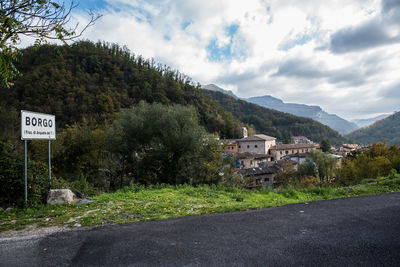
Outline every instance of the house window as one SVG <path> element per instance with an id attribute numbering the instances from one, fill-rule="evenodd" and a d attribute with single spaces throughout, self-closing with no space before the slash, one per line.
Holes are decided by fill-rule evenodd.
<path id="1" fill-rule="evenodd" d="M 250 165 L 253 165 L 253 161 L 251 159 L 250 161 Z"/>
<path id="2" fill-rule="evenodd" d="M 241 145 L 237 146 L 240 148 L 241 148 Z"/>
<path id="3" fill-rule="evenodd" d="M 259 145 L 255 145 L 255 148 L 259 147 L 257 146 Z"/>
<path id="4" fill-rule="evenodd" d="M 241 161 L 241 165 L 244 166 L 244 161 Z"/>
<path id="5" fill-rule="evenodd" d="M 247 148 L 250 148 L 249 144 L 248 146 L 247 144 Z"/>
<path id="6" fill-rule="evenodd" d="M 288 153 L 288 151 L 285 151 L 286 156 Z"/>
<path id="7" fill-rule="evenodd" d="M 283 154 L 281 150 L 280 153 L 281 156 Z"/>
<path id="8" fill-rule="evenodd" d="M 302 149 L 302 153 L 304 153 L 304 149 Z"/>
<path id="9" fill-rule="evenodd" d="M 306 152 L 308 152 L 308 149 L 306 149 Z"/>
<path id="10" fill-rule="evenodd" d="M 294 152 L 294 150 L 292 150 L 292 155 Z"/>

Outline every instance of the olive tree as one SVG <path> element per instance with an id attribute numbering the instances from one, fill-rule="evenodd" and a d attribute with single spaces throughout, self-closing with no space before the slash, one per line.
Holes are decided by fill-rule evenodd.
<path id="1" fill-rule="evenodd" d="M 130 109 L 122 111 L 119 116 L 114 122 L 109 133 L 110 150 L 119 160 L 124 169 L 119 172 L 124 176 L 118 178 L 126 180 L 122 184 L 130 182 L 149 184 L 161 183 L 178 184 L 187 183 L 191 184 L 216 183 L 221 180 L 226 172 L 224 168 L 230 168 L 225 161 L 217 140 L 206 132 L 203 127 L 199 125 L 196 111 L 194 108 L 177 105 L 169 107 L 159 104 L 150 104 L 143 102 Z"/>

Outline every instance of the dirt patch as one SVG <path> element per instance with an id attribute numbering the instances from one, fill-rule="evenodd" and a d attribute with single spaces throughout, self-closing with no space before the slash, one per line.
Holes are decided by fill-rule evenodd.
<path id="1" fill-rule="evenodd" d="M 26 237 L 39 236 L 51 234 L 59 232 L 72 230 L 72 228 L 68 227 L 52 226 L 54 227 L 41 227 L 36 224 L 35 224 L 27 226 L 25 229 L 19 230 L 12 230 L 8 231 L 0 232 L 0 240 L 4 239 L 15 238 Z"/>

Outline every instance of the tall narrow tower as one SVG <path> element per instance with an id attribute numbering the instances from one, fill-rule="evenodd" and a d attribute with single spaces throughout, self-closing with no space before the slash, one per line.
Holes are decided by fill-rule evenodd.
<path id="1" fill-rule="evenodd" d="M 242 127 L 242 134 L 243 138 L 249 137 L 248 136 L 248 132 L 246 127 Z"/>

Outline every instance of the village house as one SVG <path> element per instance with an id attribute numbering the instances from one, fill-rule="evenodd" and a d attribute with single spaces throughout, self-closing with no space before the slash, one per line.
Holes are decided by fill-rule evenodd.
<path id="1" fill-rule="evenodd" d="M 274 177 L 276 173 L 279 169 L 274 166 L 266 166 L 262 167 L 253 168 L 245 169 L 241 169 L 239 174 L 243 177 L 249 177 L 253 178 L 250 183 L 248 187 L 250 188 L 254 188 L 261 187 L 265 189 L 268 187 L 273 187 L 274 183 Z"/>
<path id="2" fill-rule="evenodd" d="M 237 166 L 243 169 L 244 168 L 246 168 L 263 167 L 266 163 L 271 161 L 271 156 L 267 154 L 259 154 L 247 152 L 241 153 L 231 153 L 227 152 L 228 155 L 232 156 L 236 163 L 235 166 Z"/>
<path id="3" fill-rule="evenodd" d="M 317 145 L 313 144 L 311 141 L 304 137 L 299 138 L 296 144 L 276 144 L 276 138 L 262 134 L 258 134 L 248 137 L 244 127 L 243 132 L 243 138 L 239 139 L 231 139 L 222 141 L 226 153 L 235 160 L 235 166 L 239 167 L 242 177 L 251 177 L 252 183 L 251 187 L 272 187 L 274 184 L 274 176 L 281 166 L 288 163 L 296 165 L 304 162 L 307 154 L 311 151 L 316 149 Z"/>
<path id="4" fill-rule="evenodd" d="M 287 156 L 284 157 L 284 159 L 287 159 L 295 162 L 300 165 L 301 164 L 302 164 L 306 161 L 306 157 L 307 157 L 309 152 L 304 152 L 306 153 L 297 153 Z"/>
<path id="5" fill-rule="evenodd" d="M 224 148 L 224 151 L 227 152 L 237 153 L 239 152 L 238 149 L 237 139 L 223 139 L 222 141 L 221 139 L 221 144 Z"/>
<path id="6" fill-rule="evenodd" d="M 259 154 L 268 154 L 269 149 L 274 146 L 276 145 L 276 138 L 269 136 L 261 134 L 256 134 L 258 135 L 255 135 L 236 140 L 238 147 L 238 152 L 241 153 L 247 152 Z"/>
<path id="7" fill-rule="evenodd" d="M 251 182 L 248 188 L 256 188 L 261 187 L 265 189 L 268 187 L 273 187 L 276 185 L 275 176 L 276 174 L 283 165 L 289 164 L 297 166 L 296 162 L 289 160 L 282 160 L 274 162 L 266 162 L 263 166 L 251 168 L 241 169 L 239 172 L 241 176 L 246 178 L 251 178 Z"/>
<path id="8" fill-rule="evenodd" d="M 305 153 L 310 152 L 317 149 L 317 145 L 313 144 L 306 144 L 300 143 L 302 144 L 284 144 L 272 146 L 269 151 L 269 154 L 272 155 L 271 161 L 275 161 L 280 160 L 286 156 L 292 155 L 298 153 Z"/>

